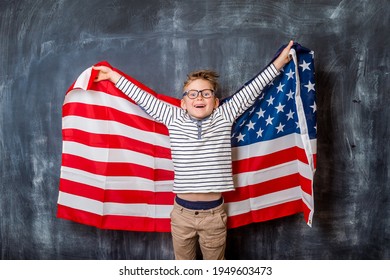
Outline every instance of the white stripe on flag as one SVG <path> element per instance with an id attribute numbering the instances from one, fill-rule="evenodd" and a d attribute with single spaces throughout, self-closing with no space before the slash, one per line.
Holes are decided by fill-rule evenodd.
<path id="1" fill-rule="evenodd" d="M 146 119 L 154 121 L 154 119 L 147 114 L 141 107 L 133 103 L 126 99 L 124 93 L 122 97 L 116 96 L 108 94 L 103 92 L 91 90 L 86 91 L 78 89 L 74 89 L 67 94 L 64 101 L 64 105 L 71 103 L 79 103 L 91 105 L 96 105 L 110 108 L 129 114 L 137 115 Z"/>
<path id="2" fill-rule="evenodd" d="M 132 163 L 148 167 L 155 169 L 162 169 L 166 170 L 173 171 L 173 164 L 171 159 L 160 158 L 147 155 L 142 153 L 136 152 L 130 150 L 122 149 L 102 148 L 92 147 L 82 144 L 75 142 L 67 141 L 63 141 L 63 154 L 69 154 L 78 156 L 94 161 L 104 162 L 111 163 Z"/>
<path id="3" fill-rule="evenodd" d="M 236 188 L 262 183 L 268 181 L 297 173 L 299 171 L 302 176 L 309 179 L 312 179 L 312 175 L 311 170 L 309 166 L 297 160 L 292 161 L 288 162 L 278 165 L 273 166 L 269 168 L 250 172 L 244 172 L 233 175 L 234 183 Z"/>
<path id="4" fill-rule="evenodd" d="M 236 202 L 226 203 L 228 216 L 233 216 L 246 213 L 252 211 L 258 210 L 292 201 L 301 199 L 301 189 L 298 185 L 298 187 L 291 188 L 284 190 L 257 197 L 252 198 Z"/>
<path id="5" fill-rule="evenodd" d="M 78 129 L 86 132 L 98 134 L 118 135 L 127 137 L 150 144 L 156 145 L 170 149 L 170 144 L 168 136 L 152 132 L 149 132 L 131 127 L 114 121 L 98 120 L 75 116 L 67 116 L 62 118 L 62 123 L 63 129 Z"/>
<path id="6" fill-rule="evenodd" d="M 258 156 L 262 156 L 283 150 L 295 147 L 302 148 L 300 149 L 304 150 L 304 146 L 300 135 L 295 133 L 293 133 L 278 138 L 266 141 L 259 142 L 244 146 L 232 147 L 232 154 L 233 160 L 241 160 L 249 158 L 257 157 Z M 314 140 L 312 141 L 312 145 L 316 145 Z"/>
<path id="7" fill-rule="evenodd" d="M 61 168 L 61 178 L 67 180 L 91 186 L 102 189 L 115 190 L 131 190 L 140 191 L 163 192 L 171 192 L 172 190 L 173 180 L 159 181 L 154 181 L 139 177 L 125 176 L 103 176 L 95 174 L 90 173 L 86 171 L 81 170 L 63 166 Z"/>
<path id="8" fill-rule="evenodd" d="M 80 88 L 86 90 L 88 86 L 91 75 L 92 66 L 91 68 L 88 68 L 84 71 L 81 74 L 77 79 L 73 87 L 74 88 Z"/>

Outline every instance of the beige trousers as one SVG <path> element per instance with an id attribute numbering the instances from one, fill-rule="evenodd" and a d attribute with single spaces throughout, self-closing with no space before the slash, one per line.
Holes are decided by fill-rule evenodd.
<path id="1" fill-rule="evenodd" d="M 227 219 L 227 215 L 223 204 L 215 208 L 207 210 L 191 210 L 178 205 L 175 201 L 171 216 L 171 228 L 175 258 L 178 260 L 192 260 L 196 259 L 196 252 L 197 242 L 199 242 L 200 247 L 204 260 L 220 260 L 224 259 L 226 244 L 226 239 L 227 231 L 226 227 Z"/>

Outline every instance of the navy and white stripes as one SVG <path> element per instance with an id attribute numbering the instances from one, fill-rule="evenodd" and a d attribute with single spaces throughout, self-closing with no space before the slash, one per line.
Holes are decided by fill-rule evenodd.
<path id="1" fill-rule="evenodd" d="M 173 193 L 200 193 L 229 191 L 234 189 L 232 173 L 231 142 L 231 130 L 233 122 L 253 104 L 265 86 L 269 84 L 279 73 L 272 63 L 250 83 L 243 88 L 215 110 L 208 118 L 201 120 L 195 120 L 188 115 L 186 111 L 178 107 L 166 103 L 144 91 L 123 77 L 115 85 L 138 104 L 153 118 L 165 124 L 168 128 L 170 136 L 172 158 L 175 171 Z"/>

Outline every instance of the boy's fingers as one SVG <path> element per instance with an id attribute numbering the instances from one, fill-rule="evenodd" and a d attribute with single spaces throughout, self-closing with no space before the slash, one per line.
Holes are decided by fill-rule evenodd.
<path id="1" fill-rule="evenodd" d="M 108 69 L 104 66 L 93 66 L 91 67 L 95 70 L 99 70 L 99 71 Z"/>

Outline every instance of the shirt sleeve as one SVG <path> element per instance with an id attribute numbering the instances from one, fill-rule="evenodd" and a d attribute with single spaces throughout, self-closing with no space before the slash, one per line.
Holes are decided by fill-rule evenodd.
<path id="1" fill-rule="evenodd" d="M 168 126 L 172 122 L 173 114 L 175 110 L 174 106 L 167 103 L 159 99 L 145 91 L 140 88 L 126 78 L 122 76 L 115 85 L 116 87 L 129 97 L 141 107 L 148 114 L 154 119 L 158 121 L 163 123 Z"/>
<path id="2" fill-rule="evenodd" d="M 247 84 L 236 93 L 226 102 L 220 107 L 224 116 L 228 121 L 233 122 L 242 114 L 249 108 L 252 106 L 263 90 L 271 81 L 277 77 L 280 73 L 272 63 L 266 68 L 257 76 L 249 83 Z"/>

